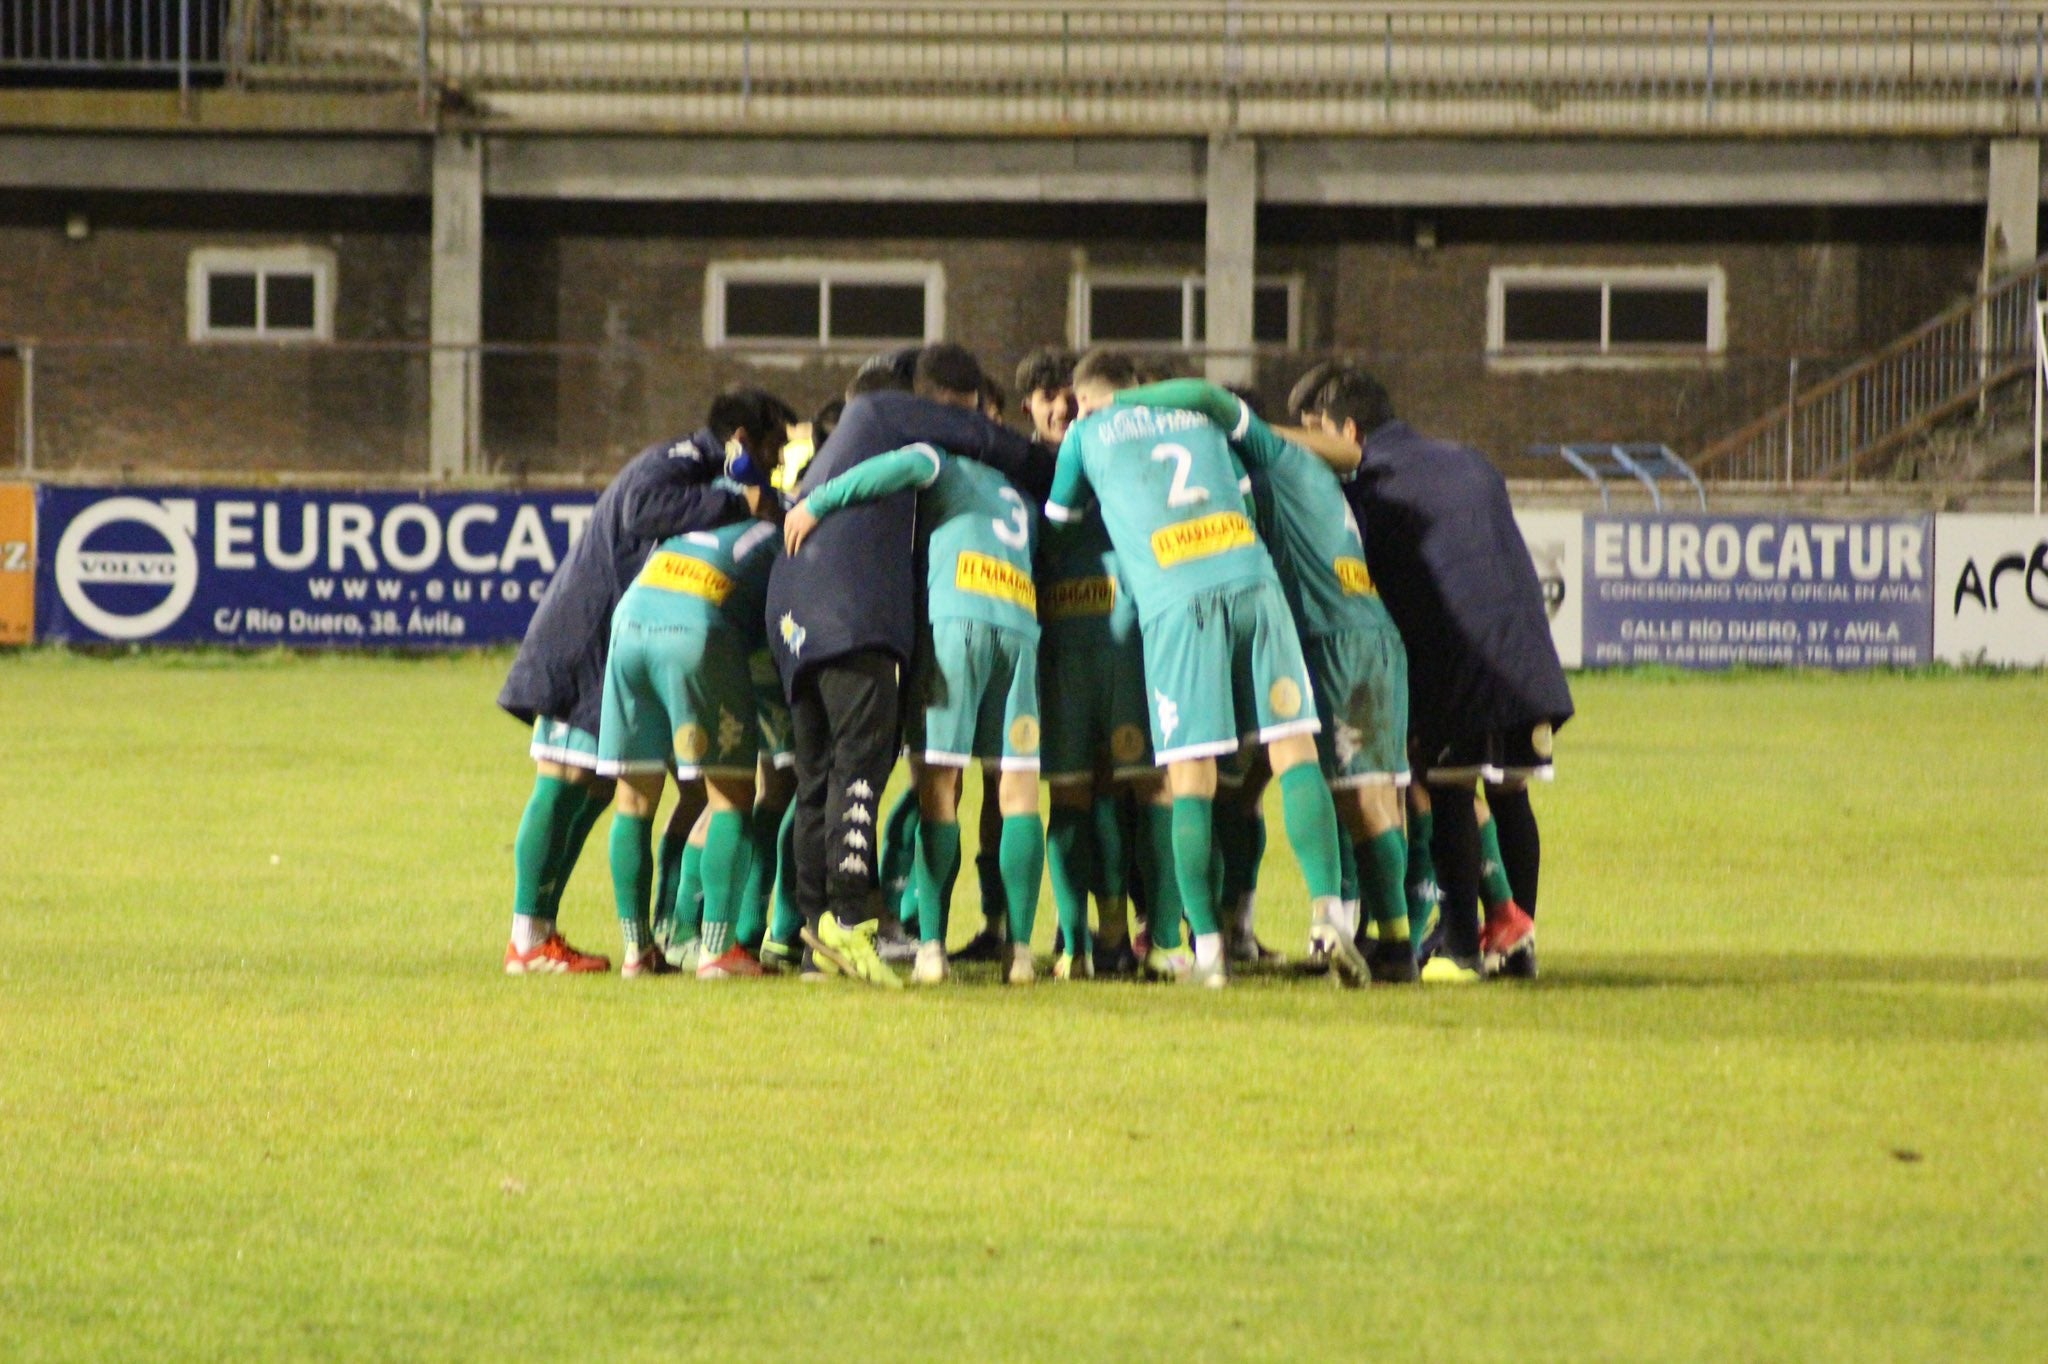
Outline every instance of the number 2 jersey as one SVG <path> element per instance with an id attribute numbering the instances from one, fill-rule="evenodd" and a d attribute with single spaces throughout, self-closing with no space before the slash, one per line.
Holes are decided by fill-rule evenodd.
<path id="1" fill-rule="evenodd" d="M 1111 405 L 1073 423 L 1063 443 L 1046 512 L 1049 519 L 1065 525 L 1080 520 L 1092 493 L 1116 550 L 1118 570 L 1134 598 L 1141 622 L 1149 622 L 1195 595 L 1252 582 L 1277 582 L 1270 558 L 1258 541 L 1226 433 L 1200 413 L 1141 406 Z M 1257 451 L 1247 451 L 1247 464 L 1258 460 Z"/>

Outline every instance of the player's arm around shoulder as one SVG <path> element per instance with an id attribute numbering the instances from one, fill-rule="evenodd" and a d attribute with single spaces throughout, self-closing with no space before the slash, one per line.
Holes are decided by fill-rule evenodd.
<path id="1" fill-rule="evenodd" d="M 944 469 L 945 454 L 928 443 L 921 442 L 866 459 L 853 468 L 815 488 L 787 513 L 782 526 L 786 551 L 794 555 L 822 519 L 843 508 L 877 500 L 898 492 L 930 487 Z"/>
<path id="2" fill-rule="evenodd" d="M 1043 508 L 1046 519 L 1056 525 L 1069 525 L 1081 521 L 1092 498 L 1088 476 L 1083 462 L 1081 434 L 1084 422 L 1076 421 L 1068 429 L 1058 453 L 1051 489 Z"/>

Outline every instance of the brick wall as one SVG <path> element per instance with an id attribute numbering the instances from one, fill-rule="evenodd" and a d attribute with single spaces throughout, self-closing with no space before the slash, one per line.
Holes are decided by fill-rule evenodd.
<path id="1" fill-rule="evenodd" d="M 1382 373 L 1403 413 L 1424 429 L 1470 441 L 1518 474 L 1537 471 L 1519 457 L 1531 441 L 1661 438 L 1689 451 L 1783 398 L 1788 354 L 1802 354 L 1807 377 L 1882 343 L 1974 288 L 1981 224 L 1975 210 L 1745 213 L 1381 212 L 1268 209 L 1261 212 L 1259 272 L 1302 276 L 1303 352 L 1261 361 L 1259 387 L 1275 409 L 1302 368 L 1328 349 L 1354 354 Z M 423 471 L 428 380 L 423 355 L 373 346 L 425 341 L 429 271 L 422 203 L 132 196 L 86 199 L 20 194 L 0 197 L 0 335 L 38 336 L 38 463 L 55 468 Z M 502 471 L 605 473 L 647 442 L 696 427 L 710 393 L 726 382 L 762 383 L 807 412 L 844 386 L 858 355 L 755 357 L 702 346 L 705 270 L 712 261 L 786 256 L 937 261 L 946 270 L 948 330 L 1006 380 L 1025 348 L 1068 335 L 1069 278 L 1076 264 L 1200 271 L 1203 252 L 1199 207 L 492 204 L 487 209 L 485 336 L 496 348 L 481 361 L 484 455 Z M 1511 371 L 1485 361 L 1487 271 L 1496 264 L 1623 265 L 1718 263 L 1727 273 L 1727 354 L 1717 360 L 1630 370 Z M 198 246 L 321 244 L 337 253 L 337 349 L 186 343 L 186 265 Z M 64 220 L 81 210 L 92 226 L 85 241 L 66 240 Z M 123 346 L 67 347 L 63 339 L 121 340 Z M 1422 224 L 1435 230 L 1434 249 L 1415 246 Z"/>

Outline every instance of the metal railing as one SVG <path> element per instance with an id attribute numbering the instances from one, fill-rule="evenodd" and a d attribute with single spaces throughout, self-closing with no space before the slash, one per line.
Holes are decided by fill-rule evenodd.
<path id="1" fill-rule="evenodd" d="M 443 116 L 516 126 L 809 127 L 867 131 L 1243 131 L 1249 133 L 2012 133 L 2048 129 L 2048 3 L 1758 3 L 1646 5 L 1627 3 L 1259 3 L 1195 0 L 1174 4 L 866 3 L 850 0 L 725 5 L 633 0 L 26 0 L 0 18 L 0 71 L 216 73 L 234 86 L 426 92 L 440 97 Z"/>
<path id="2" fill-rule="evenodd" d="M 1795 393 L 1784 403 L 1703 449 L 1692 463 L 1701 476 L 1724 480 L 1800 482 L 1852 477 L 1921 433 L 1983 401 L 1989 393 L 2030 373 L 2034 362 L 2035 301 L 2048 277 L 2048 255 L 1975 298 L 1957 305 L 1907 335 L 1822 382 Z"/>

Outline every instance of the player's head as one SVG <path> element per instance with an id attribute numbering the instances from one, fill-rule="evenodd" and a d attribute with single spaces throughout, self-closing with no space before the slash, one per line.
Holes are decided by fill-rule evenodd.
<path id="1" fill-rule="evenodd" d="M 1072 381 L 1076 359 L 1070 351 L 1052 346 L 1040 346 L 1028 353 L 1018 367 L 1015 378 L 1022 406 L 1031 419 L 1036 437 L 1049 444 L 1058 445 L 1076 413 Z"/>
<path id="2" fill-rule="evenodd" d="M 1313 419 L 1319 411 L 1319 399 L 1322 390 L 1343 367 L 1339 361 L 1326 359 L 1307 371 L 1296 381 L 1287 398 L 1287 410 L 1295 421 L 1305 424 Z"/>
<path id="3" fill-rule="evenodd" d="M 846 390 L 847 399 L 879 391 L 912 391 L 915 365 L 919 351 L 914 347 L 882 353 L 870 357 L 863 363 Z"/>
<path id="4" fill-rule="evenodd" d="M 1363 446 L 1370 434 L 1396 418 L 1389 394 L 1379 381 L 1361 369 L 1344 368 L 1332 374 L 1318 392 L 1310 415 L 1323 430 Z"/>
<path id="5" fill-rule="evenodd" d="M 1096 347 L 1083 355 L 1074 368 L 1073 384 L 1078 414 L 1086 415 L 1109 405 L 1117 391 L 1136 386 L 1140 381 L 1137 363 L 1129 353 L 1105 347 Z"/>
<path id="6" fill-rule="evenodd" d="M 788 435 L 788 427 L 796 421 L 796 413 L 786 402 L 765 390 L 752 387 L 728 387 L 713 398 L 705 423 L 713 438 L 724 446 L 728 461 L 728 474 L 742 482 L 762 483 L 779 460 Z"/>
<path id="7" fill-rule="evenodd" d="M 1133 357 L 1138 383 L 1147 384 L 1167 381 L 1182 377 L 1180 365 L 1173 356 L 1159 352 L 1150 352 Z"/>
<path id="8" fill-rule="evenodd" d="M 983 371 L 972 353 L 958 343 L 935 342 L 925 345 L 916 355 L 912 391 L 919 396 L 951 405 L 980 410 L 982 405 Z"/>

